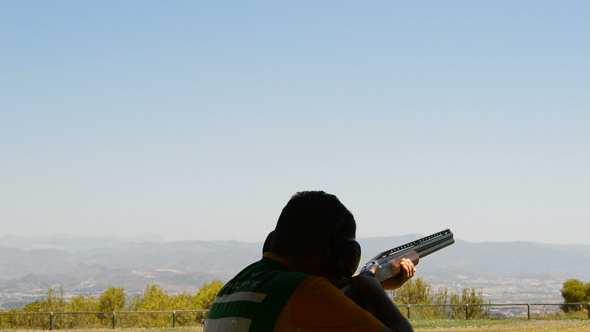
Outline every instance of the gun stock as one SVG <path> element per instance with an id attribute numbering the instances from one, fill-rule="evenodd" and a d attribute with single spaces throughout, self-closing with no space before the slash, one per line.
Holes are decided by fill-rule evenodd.
<path id="1" fill-rule="evenodd" d="M 444 230 L 425 237 L 394 248 L 381 253 L 365 264 L 360 273 L 367 271 L 371 271 L 380 282 L 398 274 L 400 270 L 399 262 L 404 258 L 409 258 L 416 266 L 421 258 L 425 257 L 454 243 L 453 234 L 448 228 Z"/>

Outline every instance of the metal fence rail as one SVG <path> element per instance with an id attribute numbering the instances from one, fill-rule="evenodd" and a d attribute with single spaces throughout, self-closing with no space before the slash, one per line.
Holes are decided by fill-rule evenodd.
<path id="1" fill-rule="evenodd" d="M 464 315 L 463 317 L 467 320 L 471 318 L 474 307 L 483 307 L 487 308 L 486 315 L 488 315 L 489 309 L 495 307 L 511 307 L 513 308 L 522 307 L 526 308 L 526 316 L 529 321 L 531 318 L 531 308 L 536 306 L 547 307 L 559 307 L 554 311 L 559 311 L 559 308 L 565 306 L 578 306 L 578 308 L 586 308 L 588 312 L 588 318 L 590 321 L 590 303 L 566 303 L 568 304 L 560 303 L 504 303 L 500 304 L 496 303 L 486 303 L 484 304 L 417 304 L 397 305 L 398 308 L 406 308 L 406 314 L 409 320 L 412 317 L 411 308 L 443 307 L 444 308 L 463 308 Z"/>
<path id="2" fill-rule="evenodd" d="M 0 328 L 3 328 L 6 324 L 13 325 L 23 324 L 19 328 L 35 326 L 41 329 L 53 330 L 67 323 L 75 326 L 76 321 L 73 317 L 80 315 L 94 315 L 96 326 L 113 328 L 122 327 L 146 327 L 157 327 L 150 322 L 159 318 L 158 323 L 165 322 L 165 326 L 156 326 L 161 327 L 194 326 L 202 328 L 203 322 L 208 310 L 174 310 L 172 311 L 123 311 L 101 312 L 88 311 L 70 312 L 0 312 Z M 420 304 L 397 305 L 398 308 L 405 308 L 408 319 L 412 319 L 412 308 L 420 308 L 437 307 L 446 310 L 446 308 L 458 308 L 450 318 L 463 318 L 467 320 L 471 318 L 475 308 L 485 308 L 485 316 L 489 313 L 490 308 L 499 307 L 526 308 L 526 319 L 531 319 L 531 308 L 538 306 L 549 307 L 558 307 L 555 311 L 559 311 L 559 307 L 569 306 L 588 309 L 588 319 L 590 319 L 590 303 L 506 303 L 502 304 L 492 303 L 485 304 L 434 304 L 430 305 Z M 37 317 L 47 316 L 44 321 L 37 320 Z M 456 315 L 459 311 L 463 312 L 464 316 Z M 17 319 L 28 315 L 29 319 Z M 70 319 L 64 323 L 65 318 Z M 167 318 L 162 319 L 165 315 Z"/>
<path id="3" fill-rule="evenodd" d="M 197 326 L 202 326 L 208 310 L 173 310 L 169 311 L 111 311 L 107 312 L 87 311 L 65 312 L 0 312 L 0 329 L 7 323 L 2 317 L 13 317 L 15 318 L 28 316 L 33 318 L 46 316 L 45 322 L 36 321 L 32 322 L 32 319 L 20 320 L 25 325 L 30 325 L 31 321 L 35 326 L 41 325 L 41 329 L 45 329 L 52 330 L 56 329 L 56 325 L 60 325 L 60 316 L 63 317 L 85 315 L 91 315 L 97 318 L 91 326 L 96 327 L 108 327 L 114 329 L 118 327 L 147 327 L 158 327 Z M 149 321 L 156 319 L 154 315 L 164 315 L 168 316 L 165 326 L 155 326 Z M 179 325 L 179 316 L 193 313 L 189 319 L 186 319 Z M 18 318 L 13 321 L 9 321 L 9 325 L 16 325 Z M 130 321 L 126 318 L 132 316 Z"/>

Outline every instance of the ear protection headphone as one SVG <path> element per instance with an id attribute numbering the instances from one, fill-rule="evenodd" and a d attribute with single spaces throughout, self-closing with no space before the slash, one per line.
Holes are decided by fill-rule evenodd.
<path id="1" fill-rule="evenodd" d="M 353 238 L 348 238 L 343 232 L 342 226 L 348 221 L 344 218 L 336 227 L 333 238 L 332 244 L 330 244 L 326 250 L 322 267 L 324 274 L 329 277 L 336 280 L 345 281 L 353 275 L 358 267 L 361 255 L 361 248 L 359 243 Z"/>
<path id="2" fill-rule="evenodd" d="M 338 280 L 345 281 L 351 277 L 357 271 L 361 256 L 361 248 L 359 243 L 353 238 L 336 238 L 333 243 L 327 248 L 322 267 L 324 273 L 331 278 Z"/>
<path id="3" fill-rule="evenodd" d="M 339 229 L 344 220 L 337 225 L 333 240 L 324 253 L 324 257 L 322 263 L 322 270 L 326 276 L 338 280 L 345 281 L 351 277 L 357 270 L 361 256 L 361 248 L 359 243 L 353 238 L 347 238 L 339 235 Z M 268 234 L 264 243 L 262 252 L 263 254 L 268 251 L 271 251 L 271 245 L 274 231 L 272 231 Z"/>

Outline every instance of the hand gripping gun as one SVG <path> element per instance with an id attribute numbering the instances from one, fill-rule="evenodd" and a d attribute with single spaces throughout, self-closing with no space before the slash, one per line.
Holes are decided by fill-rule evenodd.
<path id="1" fill-rule="evenodd" d="M 397 275 L 400 271 L 400 264 L 401 259 L 406 258 L 410 259 L 416 266 L 420 259 L 439 250 L 451 245 L 454 243 L 453 234 L 448 228 L 444 230 L 400 246 L 380 253 L 371 260 L 365 264 L 360 273 L 367 272 L 373 273 L 378 280 L 382 281 Z"/>

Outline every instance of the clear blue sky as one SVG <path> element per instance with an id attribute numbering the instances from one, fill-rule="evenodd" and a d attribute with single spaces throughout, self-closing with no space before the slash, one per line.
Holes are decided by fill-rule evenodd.
<path id="1" fill-rule="evenodd" d="M 263 241 L 290 196 L 300 190 L 323 190 L 337 195 L 358 219 L 358 237 L 432 233 L 448 227 L 461 239 L 478 242 L 520 241 L 590 244 L 590 5 L 588 1 L 247 1 L 18 1 L 0 1 L 0 233 L 30 236 L 58 234 L 130 236 L 147 231 L 167 239 Z"/>

